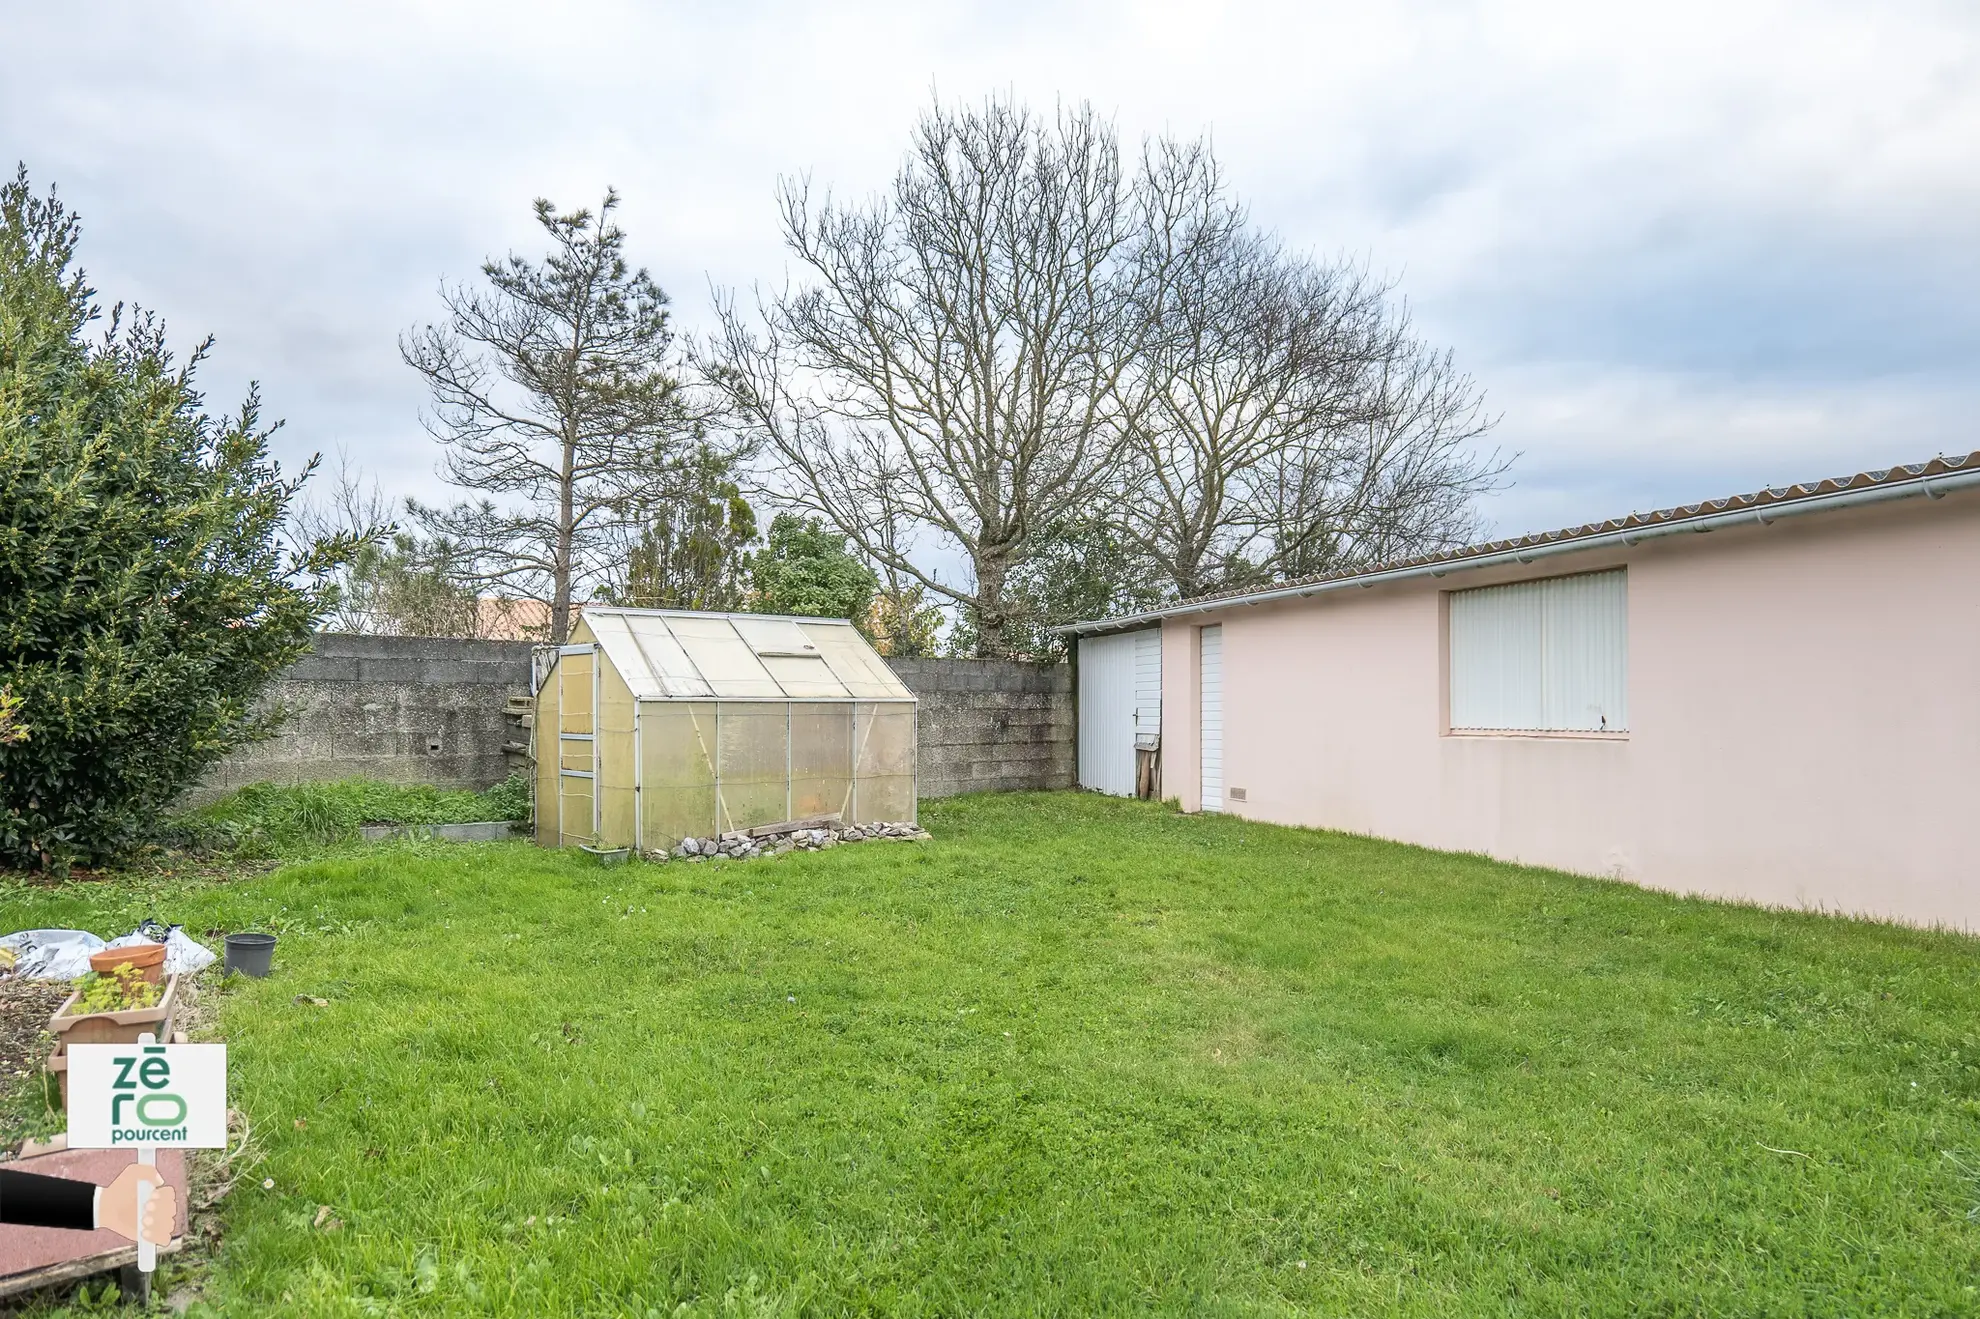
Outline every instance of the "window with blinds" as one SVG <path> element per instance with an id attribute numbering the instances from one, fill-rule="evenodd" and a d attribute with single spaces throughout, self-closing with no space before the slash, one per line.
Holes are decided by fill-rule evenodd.
<path id="1" fill-rule="evenodd" d="M 1454 592 L 1449 597 L 1450 731 L 1561 732 L 1622 732 L 1627 730 L 1627 570 L 1615 570 Z"/>

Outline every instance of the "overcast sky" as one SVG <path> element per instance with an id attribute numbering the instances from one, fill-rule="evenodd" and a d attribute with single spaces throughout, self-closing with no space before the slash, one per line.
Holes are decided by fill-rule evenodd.
<path id="1" fill-rule="evenodd" d="M 0 151 L 83 213 L 85 265 L 102 295 L 161 310 L 181 347 L 210 331 L 220 341 L 205 383 L 222 407 L 258 378 L 289 458 L 342 445 L 395 492 L 438 493 L 419 382 L 398 358 L 397 335 L 437 312 L 437 281 L 470 277 L 488 253 L 541 251 L 528 206 L 540 194 L 569 209 L 618 187 L 633 254 L 671 291 L 683 329 L 707 325 L 709 285 L 780 281 L 786 269 L 772 206 L 777 177 L 802 172 L 852 194 L 884 187 L 929 96 L 1089 100 L 1132 140 L 1149 131 L 1209 132 L 1257 218 L 1303 248 L 1355 255 L 1397 278 L 1424 329 L 1487 387 L 1517 483 L 1484 509 L 1498 533 L 1516 533 L 1761 486 L 1980 448 L 1980 12 L 1975 0 L 1666 0 L 1634 6 L 1547 1 L 1295 3 L 705 4 L 126 4 L 0 0 Z"/>

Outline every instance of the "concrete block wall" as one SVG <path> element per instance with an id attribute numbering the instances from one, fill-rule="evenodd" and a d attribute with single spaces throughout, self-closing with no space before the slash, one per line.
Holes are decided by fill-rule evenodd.
<path id="1" fill-rule="evenodd" d="M 307 782 L 359 777 L 459 788 L 488 788 L 509 773 L 502 747 L 511 734 L 503 713 L 508 697 L 530 693 L 530 643 L 323 634 L 318 635 L 313 651 L 276 683 L 264 706 L 283 721 L 275 735 L 226 758 L 186 800 L 194 805 L 251 782 Z M 919 700 L 919 791 L 924 798 L 978 791 L 1070 788 L 1075 778 L 1073 691 L 1069 667 L 987 660 L 927 659 L 889 661 Z"/>
<path id="2" fill-rule="evenodd" d="M 277 734 L 227 757 L 186 800 L 196 804 L 251 782 L 306 782 L 361 777 L 455 788 L 486 788 L 506 777 L 509 766 L 501 748 L 511 732 L 503 713 L 508 696 L 530 692 L 530 643 L 349 635 L 319 633 L 312 651 L 277 682 L 265 700 L 264 711 L 282 720 Z"/>
<path id="3" fill-rule="evenodd" d="M 889 660 L 889 664 L 919 699 L 919 795 L 928 798 L 969 792 L 1060 789 L 1073 786 L 1076 772 L 1074 698 L 1070 667 L 995 660 L 937 658 Z"/>

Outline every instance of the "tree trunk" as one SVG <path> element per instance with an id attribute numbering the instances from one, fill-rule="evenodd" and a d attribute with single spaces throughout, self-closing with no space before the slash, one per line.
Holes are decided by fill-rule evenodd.
<path id="1" fill-rule="evenodd" d="M 976 581 L 977 658 L 1009 658 L 1010 644 L 1004 598 L 1009 564 L 1001 558 L 992 559 L 978 555 L 974 565 Z"/>
<path id="2" fill-rule="evenodd" d="M 556 644 L 561 645 L 567 642 L 570 632 L 572 558 L 574 537 L 573 516 L 573 501 L 575 441 L 567 436 L 562 446 L 562 460 L 559 485 L 559 513 L 557 527 L 557 542 L 553 559 L 553 597 L 551 615 L 551 639 Z"/>

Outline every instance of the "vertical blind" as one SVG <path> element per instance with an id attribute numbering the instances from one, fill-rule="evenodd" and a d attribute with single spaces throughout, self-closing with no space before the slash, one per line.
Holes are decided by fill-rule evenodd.
<path id="1" fill-rule="evenodd" d="M 1455 592 L 1449 597 L 1450 723 L 1453 730 L 1626 732 L 1627 728 L 1627 570 L 1615 570 Z"/>

